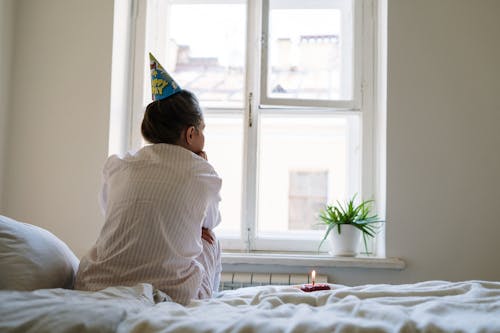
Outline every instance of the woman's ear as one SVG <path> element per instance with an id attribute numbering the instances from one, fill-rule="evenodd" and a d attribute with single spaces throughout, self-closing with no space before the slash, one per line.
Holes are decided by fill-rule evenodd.
<path id="1" fill-rule="evenodd" d="M 186 142 L 188 146 L 192 144 L 195 130 L 196 130 L 194 126 L 190 126 L 186 129 L 185 134 L 185 142 Z"/>

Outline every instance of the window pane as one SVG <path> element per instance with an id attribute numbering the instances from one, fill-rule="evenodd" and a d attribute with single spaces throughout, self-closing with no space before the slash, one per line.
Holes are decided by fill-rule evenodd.
<path id="1" fill-rule="evenodd" d="M 316 215 L 319 210 L 324 208 L 327 202 L 328 182 L 328 170 L 318 171 L 294 170 L 289 170 L 289 189 L 288 193 L 289 197 L 288 201 L 289 205 L 288 230 L 301 230 L 320 229 L 317 225 Z"/>
<path id="2" fill-rule="evenodd" d="M 211 3 L 209 4 L 172 4 L 169 11 L 168 26 L 168 68 L 174 69 L 171 73 L 177 82 L 181 84 L 182 88 L 193 91 L 204 105 L 231 106 L 242 106 L 243 97 L 245 64 L 246 12 L 246 4 L 230 3 L 223 4 Z"/>
<path id="3" fill-rule="evenodd" d="M 211 114 L 204 114 L 206 127 L 204 131 L 205 137 L 205 150 L 208 156 L 208 161 L 212 164 L 219 175 L 223 180 L 222 184 L 220 209 L 222 218 L 221 224 L 217 227 L 218 236 L 237 234 L 239 237 L 241 214 L 242 176 L 243 118 L 241 114 Z"/>
<path id="4" fill-rule="evenodd" d="M 304 235 L 313 230 L 323 229 L 317 225 L 317 215 L 327 202 L 344 199 L 351 193 L 356 192 L 358 172 L 353 166 L 359 159 L 359 134 L 357 128 L 351 124 L 359 119 L 354 116 L 276 116 L 263 114 L 260 120 L 260 142 L 258 210 L 258 235 L 273 233 L 276 237 L 285 233 L 290 235 L 300 233 Z"/>
<path id="5" fill-rule="evenodd" d="M 352 68 L 353 46 L 352 0 L 324 1 L 295 1 L 271 0 L 269 16 L 268 59 L 268 69 L 267 96 L 274 98 L 329 100 L 348 100 L 352 98 L 352 90 L 353 72 Z"/>

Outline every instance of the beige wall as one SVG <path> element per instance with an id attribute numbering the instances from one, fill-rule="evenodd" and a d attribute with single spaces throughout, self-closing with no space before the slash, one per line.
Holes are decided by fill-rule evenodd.
<path id="1" fill-rule="evenodd" d="M 21 0 L 15 2 L 12 86 L 8 128 L 9 134 L 6 156 L 2 161 L 5 169 L 4 200 L 3 214 L 47 228 L 68 243 L 77 254 L 81 254 L 93 243 L 102 223 L 97 201 L 102 164 L 107 155 L 112 37 L 113 0 L 48 0 L 38 1 Z"/>
<path id="2" fill-rule="evenodd" d="M 2 212 L 4 207 L 3 191 L 5 170 L 6 164 L 4 162 L 6 158 L 7 138 L 8 138 L 7 129 L 8 115 L 10 107 L 11 79 L 12 44 L 13 40 L 13 25 L 14 5 L 13 0 L 0 0 L 0 212 Z"/>
<path id="3" fill-rule="evenodd" d="M 389 222 L 387 230 L 388 255 L 397 255 L 408 259 L 408 268 L 403 275 L 406 280 L 418 280 L 431 278 L 456 279 L 482 278 L 500 280 L 500 266 L 498 260 L 500 221 L 498 210 L 500 206 L 500 24 L 500 0 L 483 0 L 389 1 L 388 20 L 388 72 L 387 218 Z"/>
<path id="4" fill-rule="evenodd" d="M 500 21 L 496 16 L 500 9 L 500 0 L 390 0 L 388 6 L 388 32 L 387 217 L 387 255 L 402 257 L 407 263 L 407 269 L 400 271 L 350 269 L 333 269 L 327 272 L 336 282 L 350 284 L 385 282 L 408 282 L 432 279 L 500 279 L 500 267 L 497 258 L 500 219 L 496 208 L 500 206 L 500 101 L 499 97 Z M 99 174 L 107 149 L 113 11 L 112 1 L 16 0 L 13 91 L 10 95 L 12 107 L 9 117 L 8 158 L 1 163 L 6 170 L 4 214 L 46 227 L 65 240 L 80 255 L 92 244 L 102 222 L 95 199 L 99 188 Z M 259 267 L 266 272 L 270 267 Z"/>

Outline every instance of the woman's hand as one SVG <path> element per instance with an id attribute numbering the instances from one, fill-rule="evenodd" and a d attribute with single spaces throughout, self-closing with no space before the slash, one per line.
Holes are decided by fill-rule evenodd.
<path id="1" fill-rule="evenodd" d="M 213 244 L 215 241 L 215 237 L 213 233 L 210 229 L 202 227 L 202 231 L 201 238 L 206 241 L 210 244 Z"/>
<path id="2" fill-rule="evenodd" d="M 201 151 L 196 154 L 198 155 L 203 158 L 203 159 L 208 160 L 207 155 L 205 151 Z"/>

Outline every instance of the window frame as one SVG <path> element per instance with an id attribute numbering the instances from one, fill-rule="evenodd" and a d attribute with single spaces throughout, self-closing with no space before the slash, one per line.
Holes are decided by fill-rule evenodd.
<path id="1" fill-rule="evenodd" d="M 385 198 L 377 198 L 376 184 L 380 183 L 379 176 L 374 168 L 378 150 L 374 126 L 375 94 L 377 79 L 375 65 L 378 52 L 376 45 L 377 31 L 377 0 L 354 0 L 353 73 L 353 99 L 346 101 L 320 101 L 274 98 L 265 97 L 267 78 L 267 74 L 263 75 L 265 59 L 262 51 L 265 46 L 263 30 L 264 11 L 270 0 L 247 1 L 246 61 L 243 108 L 226 107 L 205 107 L 206 113 L 218 113 L 222 112 L 243 113 L 243 154 L 241 222 L 240 235 L 226 235 L 220 239 L 222 247 L 227 250 L 246 251 L 292 251 L 307 252 L 316 251 L 320 240 L 316 237 L 296 237 L 291 233 L 285 237 L 280 237 L 257 234 L 258 185 L 259 123 L 261 115 L 269 114 L 294 115 L 308 115 L 355 114 L 361 117 L 361 158 L 360 169 L 361 179 L 358 187 L 364 197 L 375 198 L 379 213 L 385 204 Z M 146 92 L 144 79 L 149 78 L 146 50 L 155 49 L 154 43 L 146 38 L 147 31 L 154 23 L 146 17 L 152 12 L 148 7 L 149 0 L 130 0 L 132 5 L 131 60 L 132 65 L 131 106 L 132 114 L 129 119 L 128 148 L 138 146 L 138 138 L 134 134 L 139 127 L 145 105 L 144 101 Z M 205 3 L 211 1 L 191 0 L 188 3 Z M 378 249 L 380 241 L 376 239 L 374 247 Z M 239 0 L 225 0 L 229 2 L 242 2 Z M 376 256 L 384 251 L 375 251 Z M 284 102 L 294 106 L 283 106 Z M 326 250 L 326 246 L 321 249 Z"/>

